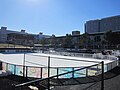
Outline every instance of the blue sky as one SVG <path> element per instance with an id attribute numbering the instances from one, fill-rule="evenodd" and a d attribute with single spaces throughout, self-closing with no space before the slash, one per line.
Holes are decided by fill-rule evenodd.
<path id="1" fill-rule="evenodd" d="M 10 29 L 19 31 L 22 29 L 24 29 L 28 31 L 26 32 L 33 33 L 37 33 L 42 32 L 45 34 L 50 35 L 55 34 L 56 36 L 59 35 L 66 35 L 67 33 L 69 34 L 74 30 L 78 30 L 82 33 L 84 33 L 84 23 L 89 20 L 99 19 L 102 18 L 111 16 L 120 15 L 120 0 L 0 0 L 0 26 L 7 26 L 9 30 Z"/>

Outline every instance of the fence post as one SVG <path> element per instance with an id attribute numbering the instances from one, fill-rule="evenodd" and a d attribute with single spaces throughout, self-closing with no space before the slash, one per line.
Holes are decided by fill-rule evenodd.
<path id="1" fill-rule="evenodd" d="M 50 55 L 48 58 L 48 90 L 50 90 L 50 78 L 49 80 L 50 74 Z"/>
<path id="2" fill-rule="evenodd" d="M 75 74 L 74 70 L 74 66 L 72 69 L 73 73 L 72 71 L 72 78 L 74 78 L 74 72 Z"/>
<path id="3" fill-rule="evenodd" d="M 0 70 L 2 70 L 2 61 L 0 61 Z"/>
<path id="4" fill-rule="evenodd" d="M 16 65 L 14 65 L 14 75 L 16 75 Z"/>
<path id="5" fill-rule="evenodd" d="M 25 77 L 25 54 L 24 52 L 23 64 L 23 77 Z"/>
<path id="6" fill-rule="evenodd" d="M 58 67 L 57 70 L 57 78 L 58 80 L 59 69 Z"/>
<path id="7" fill-rule="evenodd" d="M 42 66 L 41 69 L 41 73 L 40 77 L 42 78 Z"/>
<path id="8" fill-rule="evenodd" d="M 27 79 L 28 70 L 28 66 L 26 66 L 26 77 Z"/>
<path id="9" fill-rule="evenodd" d="M 101 90 L 104 90 L 104 61 L 102 61 L 102 68 L 101 81 Z"/>
<path id="10" fill-rule="evenodd" d="M 88 68 L 86 68 L 86 77 L 88 77 Z"/>

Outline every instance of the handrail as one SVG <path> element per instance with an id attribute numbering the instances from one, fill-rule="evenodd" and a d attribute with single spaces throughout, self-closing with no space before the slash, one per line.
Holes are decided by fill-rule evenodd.
<path id="1" fill-rule="evenodd" d="M 15 87 L 19 87 L 27 85 L 38 82 L 49 79 L 56 77 L 57 77 L 67 74 L 71 73 L 84 69 L 92 67 L 100 64 L 101 63 L 103 63 L 101 62 L 98 64 L 97 64 L 85 67 L 78 69 L 74 70 L 64 73 L 57 75 L 52 76 L 50 77 L 39 79 L 38 79 L 24 83 L 16 85 L 15 86 Z"/>
<path id="2" fill-rule="evenodd" d="M 99 54 L 73 53 L 72 52 L 45 52 L 45 53 L 49 53 L 50 54 L 50 53 L 55 55 L 64 55 L 64 54 L 69 56 L 78 56 L 79 57 L 80 56 L 80 57 L 91 56 L 91 58 L 96 58 L 93 55 L 99 56 Z M 114 57 L 116 59 L 116 57 L 113 55 L 112 56 L 109 55 L 103 55 L 101 54 L 101 57 L 107 57 L 107 58 L 101 58 L 101 59 L 109 59 L 110 57 Z M 99 59 L 100 59 L 100 56 Z M 90 58 L 90 57 L 89 57 Z"/>

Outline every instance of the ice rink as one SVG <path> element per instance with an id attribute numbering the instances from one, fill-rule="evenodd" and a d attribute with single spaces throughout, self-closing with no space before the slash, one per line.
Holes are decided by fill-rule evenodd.
<path id="1" fill-rule="evenodd" d="M 0 53 L 0 59 L 3 63 L 4 62 L 12 64 L 21 65 L 25 64 L 23 65 L 27 66 L 42 67 L 47 67 L 48 65 L 48 57 L 50 57 L 50 67 L 84 67 L 93 65 L 98 63 L 102 61 L 104 61 L 104 65 L 105 64 L 112 62 L 114 60 L 107 60 L 97 59 L 89 58 L 77 57 L 69 56 L 53 55 L 49 54 L 35 53 L 20 53 L 6 54 Z"/>

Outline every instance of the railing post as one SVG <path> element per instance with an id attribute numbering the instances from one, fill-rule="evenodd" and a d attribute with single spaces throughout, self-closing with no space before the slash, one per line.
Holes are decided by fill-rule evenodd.
<path id="1" fill-rule="evenodd" d="M 28 66 L 26 66 L 26 77 L 27 79 L 28 70 Z"/>
<path id="2" fill-rule="evenodd" d="M 107 72 L 109 68 L 108 69 L 108 64 L 106 64 L 107 68 Z"/>
<path id="3" fill-rule="evenodd" d="M 111 65 L 111 70 L 112 68 L 112 62 L 110 63 Z"/>
<path id="4" fill-rule="evenodd" d="M 25 54 L 24 52 L 23 64 L 23 77 L 25 77 Z"/>
<path id="5" fill-rule="evenodd" d="M 72 69 L 73 73 L 72 71 L 72 78 L 74 78 L 74 72 L 75 74 L 74 70 L 74 66 Z"/>
<path id="6" fill-rule="evenodd" d="M 50 78 L 49 80 L 50 74 L 50 55 L 48 58 L 48 90 L 50 90 Z"/>
<path id="7" fill-rule="evenodd" d="M 2 61 L 0 61 L 0 70 L 2 70 Z"/>
<path id="8" fill-rule="evenodd" d="M 88 77 L 88 68 L 86 68 L 86 77 Z"/>
<path id="9" fill-rule="evenodd" d="M 6 63 L 6 72 L 8 69 L 8 63 Z"/>
<path id="10" fill-rule="evenodd" d="M 14 75 L 16 75 L 16 65 L 14 65 Z"/>
<path id="11" fill-rule="evenodd" d="M 101 81 L 101 90 L 104 90 L 104 61 L 102 61 L 102 68 Z"/>
<path id="12" fill-rule="evenodd" d="M 59 69 L 58 67 L 57 70 L 57 78 L 58 80 Z"/>
<path id="13" fill-rule="evenodd" d="M 41 69 L 41 73 L 40 77 L 42 78 L 42 66 Z"/>

